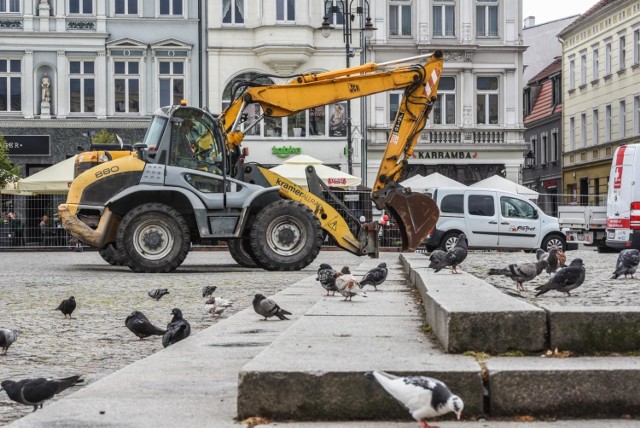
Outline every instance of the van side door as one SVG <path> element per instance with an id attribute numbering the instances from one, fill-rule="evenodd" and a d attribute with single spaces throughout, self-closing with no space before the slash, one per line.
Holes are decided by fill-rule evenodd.
<path id="1" fill-rule="evenodd" d="M 505 195 L 500 195 L 500 219 L 499 230 L 500 234 L 499 241 L 500 246 L 504 248 L 514 248 L 531 249 L 539 247 L 540 229 L 540 222 L 537 208 L 523 198 Z"/>
<path id="2" fill-rule="evenodd" d="M 465 193 L 465 200 L 467 235 L 469 246 L 474 247 L 496 247 L 498 244 L 498 225 L 497 196 L 496 192 L 476 191 Z"/>

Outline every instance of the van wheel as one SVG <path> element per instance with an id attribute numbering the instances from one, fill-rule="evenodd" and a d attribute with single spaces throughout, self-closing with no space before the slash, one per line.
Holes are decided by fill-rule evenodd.
<path id="1" fill-rule="evenodd" d="M 448 252 L 449 251 L 453 249 L 457 243 L 459 235 L 458 233 L 454 232 L 450 232 L 446 234 L 445 235 L 442 240 L 440 246 L 441 249 Z"/>
<path id="2" fill-rule="evenodd" d="M 541 248 L 547 252 L 554 247 L 564 252 L 566 251 L 566 243 L 565 239 L 558 235 L 551 235 L 546 237 L 542 243 Z"/>

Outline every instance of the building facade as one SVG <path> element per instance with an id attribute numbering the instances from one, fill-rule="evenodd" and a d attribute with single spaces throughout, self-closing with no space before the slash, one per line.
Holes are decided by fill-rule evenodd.
<path id="1" fill-rule="evenodd" d="M 620 145 L 640 142 L 640 2 L 636 0 L 601 0 L 558 35 L 563 47 L 563 174 L 564 192 L 570 195 L 570 202 L 580 204 L 599 204 L 606 195 L 613 152 Z"/>

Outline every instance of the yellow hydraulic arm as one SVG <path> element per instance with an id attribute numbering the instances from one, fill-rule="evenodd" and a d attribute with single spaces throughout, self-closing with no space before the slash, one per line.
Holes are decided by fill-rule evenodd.
<path id="1" fill-rule="evenodd" d="M 254 103 L 260 104 L 265 117 L 285 117 L 311 108 L 391 90 L 404 89 L 404 94 L 393 126 L 373 189 L 373 200 L 379 209 L 386 208 L 394 214 L 402 234 L 403 250 L 412 250 L 420 244 L 437 221 L 438 211 L 431 199 L 423 195 L 407 192 L 395 183 L 412 154 L 435 100 L 443 63 L 442 52 L 438 50 L 432 54 L 423 55 L 379 64 L 373 63 L 323 73 L 299 75 L 287 84 L 260 85 L 248 86 L 219 117 L 223 131 L 226 135 L 227 148 L 231 150 L 242 142 L 244 135 L 238 128 L 245 106 Z M 261 121 L 260 116 L 250 127 Z"/>

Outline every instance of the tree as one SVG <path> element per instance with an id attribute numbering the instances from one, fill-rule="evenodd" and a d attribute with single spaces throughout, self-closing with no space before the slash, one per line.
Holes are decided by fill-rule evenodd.
<path id="1" fill-rule="evenodd" d="M 95 134 L 92 138 L 92 144 L 118 144 L 117 140 L 116 135 L 110 132 L 105 129 L 101 129 L 100 131 Z"/>
<path id="2" fill-rule="evenodd" d="M 0 134 L 0 188 L 4 188 L 7 183 L 14 182 L 20 178 L 19 173 L 20 167 L 15 167 L 11 161 L 8 156 L 8 145 L 6 140 L 2 134 Z"/>

